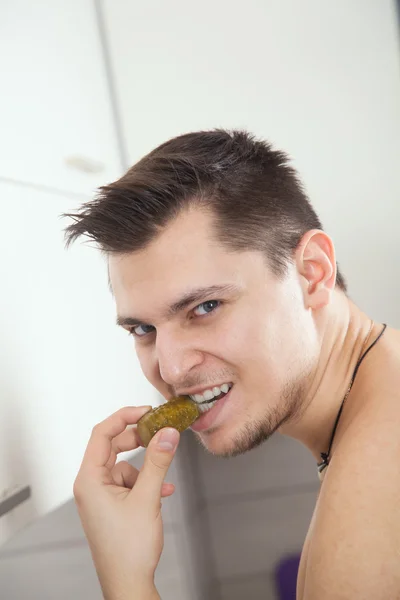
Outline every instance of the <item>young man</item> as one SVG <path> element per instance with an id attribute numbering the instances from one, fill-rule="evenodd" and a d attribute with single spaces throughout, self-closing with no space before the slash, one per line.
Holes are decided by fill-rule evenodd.
<path id="1" fill-rule="evenodd" d="M 303 551 L 298 580 L 298 598 L 309 600 L 400 599 L 400 470 L 396 463 L 400 453 L 400 332 L 374 322 L 347 298 L 345 281 L 337 265 L 333 242 L 323 229 L 285 155 L 244 132 L 214 131 L 189 134 L 170 140 L 147 155 L 116 182 L 101 189 L 97 198 L 72 216 L 73 222 L 67 229 L 68 244 L 83 234 L 95 240 L 108 259 L 110 284 L 115 298 L 119 324 L 133 335 L 143 374 L 168 401 L 173 395 L 190 394 L 199 402 L 211 400 L 203 391 L 228 384 L 230 391 L 201 416 L 192 428 L 208 452 L 232 457 L 257 446 L 277 430 L 302 442 L 313 453 L 323 482 Z M 126 462 L 115 463 L 117 453 L 140 446 L 134 424 L 150 407 L 125 407 L 94 428 L 73 490 L 105 597 L 110 600 L 159 598 L 153 579 L 162 548 L 161 497 L 173 494 L 173 486 L 163 482 L 180 436 L 173 428 L 161 430 L 149 445 L 140 474 Z"/>

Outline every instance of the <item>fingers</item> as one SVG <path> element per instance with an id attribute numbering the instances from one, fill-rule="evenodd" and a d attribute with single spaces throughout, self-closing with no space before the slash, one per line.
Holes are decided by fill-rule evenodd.
<path id="1" fill-rule="evenodd" d="M 138 477 L 139 471 L 126 461 L 121 461 L 112 468 L 111 474 L 115 484 L 129 489 L 132 489 Z"/>
<path id="2" fill-rule="evenodd" d="M 135 484 L 139 474 L 139 470 L 135 468 L 129 463 L 126 461 L 121 461 L 113 467 L 111 473 L 113 480 L 116 485 L 124 487 L 128 489 L 132 489 Z M 163 483 L 161 494 L 162 497 L 166 497 L 172 495 L 175 490 L 174 484 L 170 483 Z"/>
<path id="3" fill-rule="evenodd" d="M 108 464 L 113 451 L 113 442 L 115 438 L 124 432 L 128 425 L 134 424 L 147 412 L 151 409 L 150 405 L 140 407 L 125 407 L 119 410 L 98 424 L 94 427 L 85 452 L 81 467 L 81 469 L 87 473 L 93 473 L 100 468 L 107 467 L 111 469 L 112 465 Z M 137 435 L 128 433 L 126 437 L 131 439 L 133 446 L 129 446 L 129 450 L 136 448 L 141 445 L 136 438 Z M 125 436 L 120 443 L 124 444 L 126 441 Z"/>
<path id="4" fill-rule="evenodd" d="M 132 427 L 127 429 L 123 432 L 115 437 L 112 441 L 112 447 L 113 451 L 117 454 L 121 452 L 128 451 L 136 448 L 143 445 L 138 434 L 136 427 Z"/>
<path id="5" fill-rule="evenodd" d="M 138 476 L 135 487 L 135 492 L 141 495 L 145 499 L 147 504 L 152 507 L 158 507 L 159 505 L 164 480 L 175 453 L 180 437 L 179 431 L 168 427 L 162 429 L 153 437 L 148 446 L 146 452 L 143 466 Z"/>
<path id="6" fill-rule="evenodd" d="M 161 497 L 167 497 L 172 495 L 175 491 L 175 485 L 171 483 L 163 483 L 161 491 Z"/>

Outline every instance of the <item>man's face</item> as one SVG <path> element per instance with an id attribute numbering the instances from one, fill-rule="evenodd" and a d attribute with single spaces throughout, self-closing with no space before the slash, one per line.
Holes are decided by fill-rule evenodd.
<path id="1" fill-rule="evenodd" d="M 264 440 L 286 420 L 295 417 L 301 407 L 303 386 L 310 369 L 306 339 L 310 321 L 309 311 L 305 309 L 298 275 L 293 266 L 283 281 L 277 279 L 267 266 L 261 253 L 252 251 L 232 253 L 212 239 L 212 216 L 196 208 L 175 219 L 144 251 L 109 257 L 109 272 L 119 318 L 134 317 L 136 321 L 123 325 L 135 332 L 136 351 L 144 374 L 151 384 L 166 398 L 189 391 L 211 389 L 224 383 L 232 383 L 233 387 L 225 399 L 218 400 L 203 420 L 205 426 L 195 434 L 210 452 L 227 456 L 237 454 L 253 448 Z M 167 309 L 191 291 L 212 286 L 231 286 L 226 291 L 206 293 L 173 314 L 167 314 Z"/>

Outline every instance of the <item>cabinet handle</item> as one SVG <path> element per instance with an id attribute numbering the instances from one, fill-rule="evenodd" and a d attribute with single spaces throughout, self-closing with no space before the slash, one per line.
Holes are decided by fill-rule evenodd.
<path id="1" fill-rule="evenodd" d="M 23 502 L 31 497 L 31 489 L 29 485 L 25 487 L 21 488 L 16 491 L 4 499 L 0 500 L 0 517 L 5 514 L 9 512 L 15 508 Z"/>
<path id="2" fill-rule="evenodd" d="M 104 171 L 105 165 L 102 163 L 86 157 L 76 155 L 65 158 L 65 162 L 68 167 L 78 170 L 85 173 L 99 173 Z"/>

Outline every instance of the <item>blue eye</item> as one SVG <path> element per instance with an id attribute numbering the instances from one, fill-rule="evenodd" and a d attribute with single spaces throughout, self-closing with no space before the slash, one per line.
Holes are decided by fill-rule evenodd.
<path id="1" fill-rule="evenodd" d="M 136 337 L 142 337 L 154 330 L 154 327 L 150 325 L 141 324 L 131 327 L 129 330 L 129 334 L 130 334 Z M 139 334 L 138 330 L 142 327 L 143 332 Z"/>
<path id="2" fill-rule="evenodd" d="M 149 334 L 155 331 L 155 327 L 151 325 L 142 324 L 138 324 L 129 328 L 129 334 L 135 337 L 140 338 L 144 337 Z M 192 310 L 195 312 L 199 310 L 205 311 L 195 316 L 204 316 L 213 312 L 221 305 L 221 301 L 217 300 L 211 300 L 200 304 Z"/>
<path id="3" fill-rule="evenodd" d="M 211 300 L 203 303 L 197 306 L 194 310 L 195 311 L 202 307 L 206 308 L 204 313 L 199 315 L 199 316 L 203 316 L 204 314 L 208 314 L 212 312 L 220 305 L 220 301 L 216 300 Z"/>

